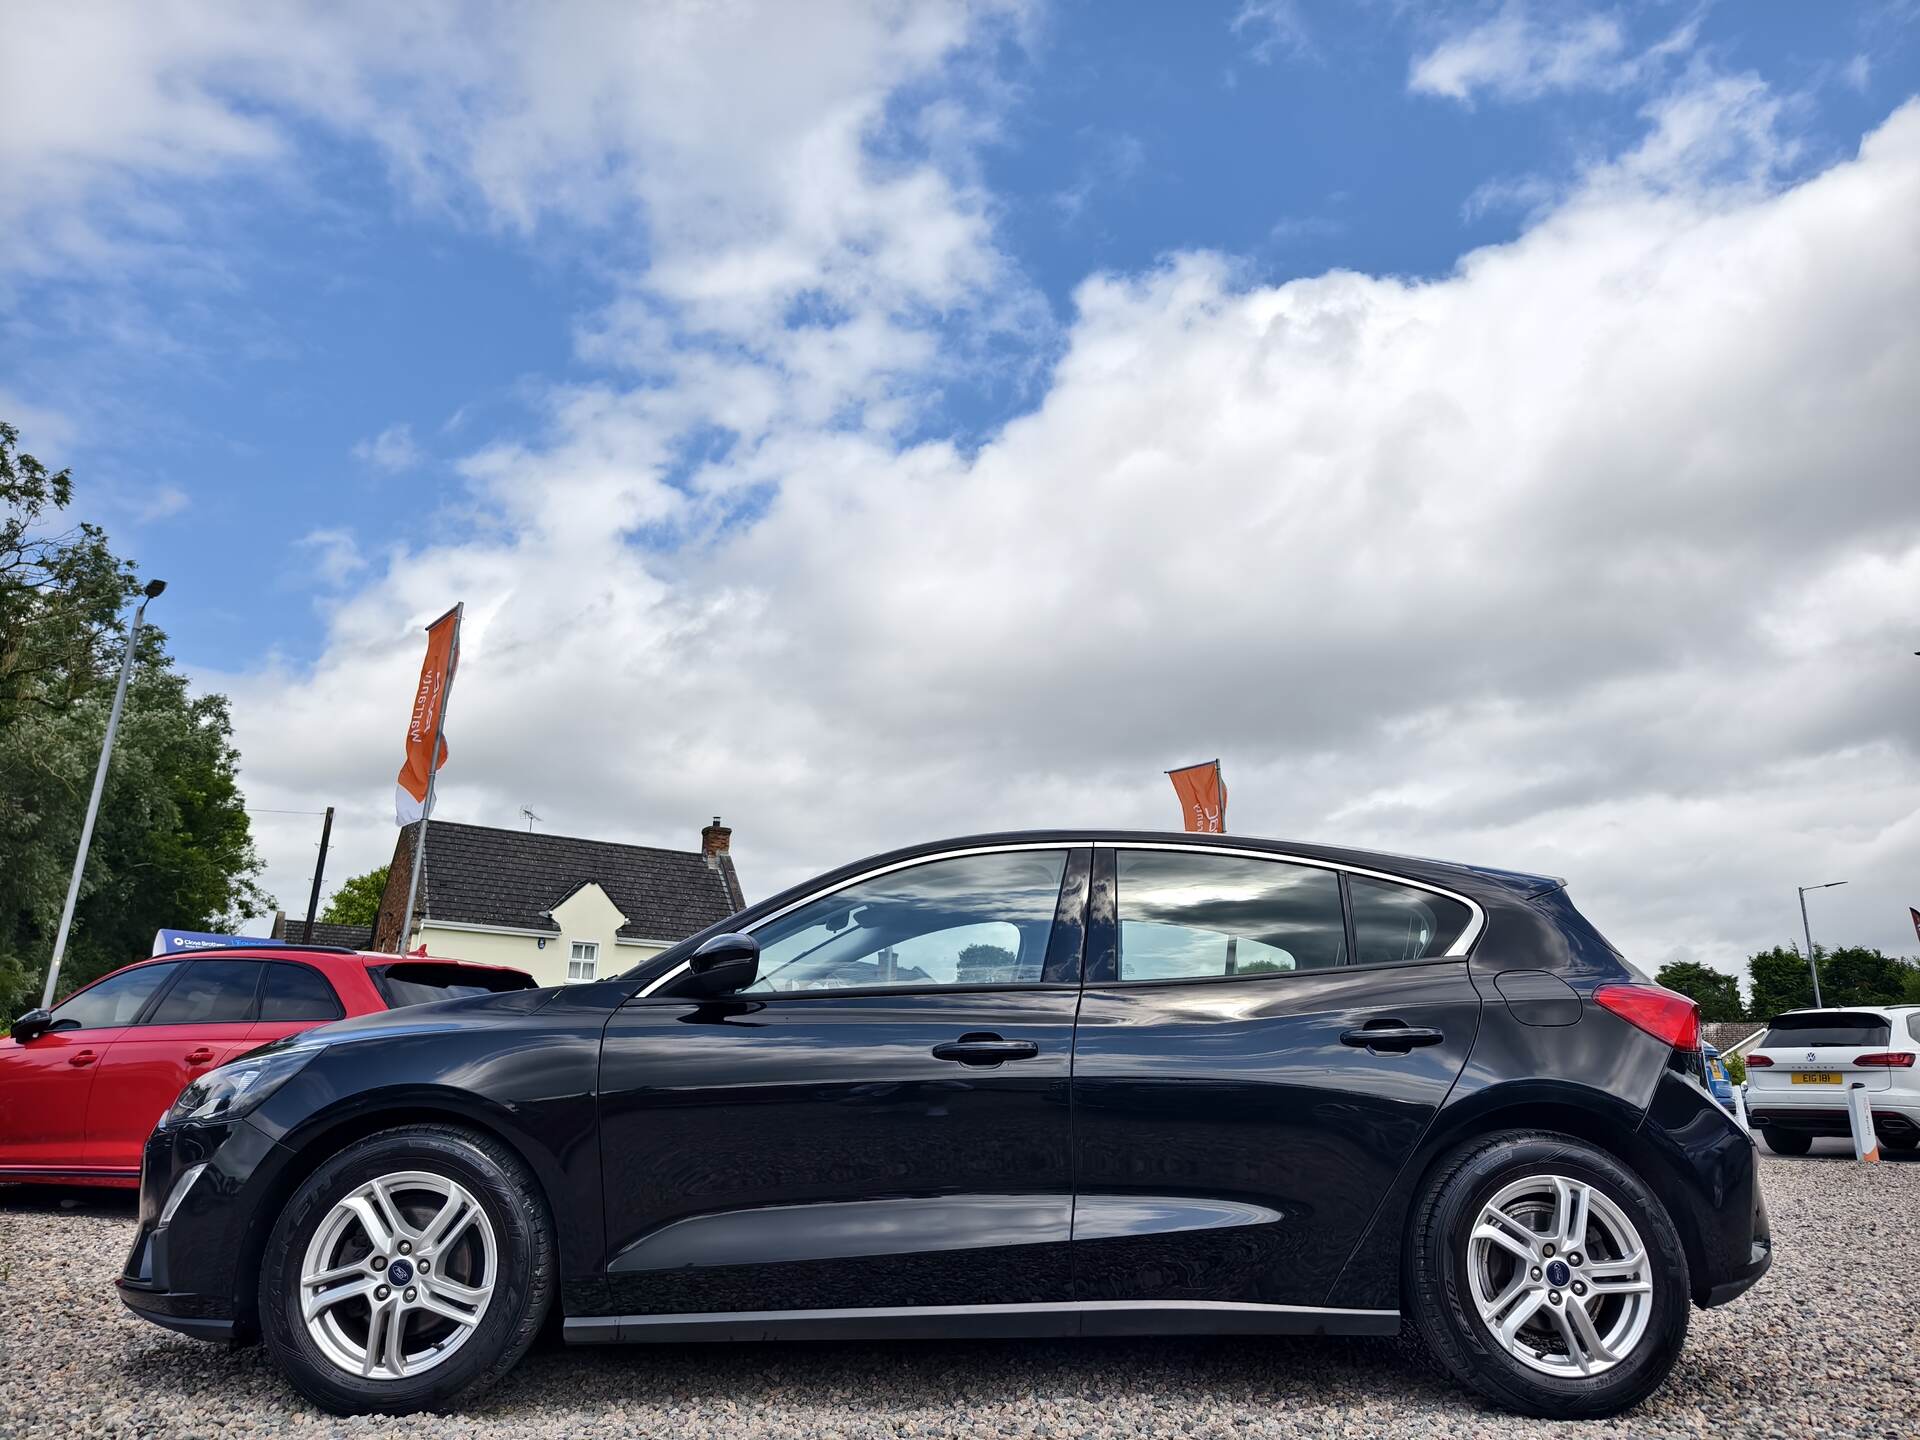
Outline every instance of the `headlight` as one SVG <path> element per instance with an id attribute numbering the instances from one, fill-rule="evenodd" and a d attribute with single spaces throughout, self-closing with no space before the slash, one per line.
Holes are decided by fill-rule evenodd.
<path id="1" fill-rule="evenodd" d="M 316 1047 L 275 1051 L 233 1061 L 201 1076 L 187 1085 L 160 1123 L 162 1128 L 189 1122 L 215 1123 L 236 1119 L 254 1109 L 307 1064 L 320 1050 Z"/>

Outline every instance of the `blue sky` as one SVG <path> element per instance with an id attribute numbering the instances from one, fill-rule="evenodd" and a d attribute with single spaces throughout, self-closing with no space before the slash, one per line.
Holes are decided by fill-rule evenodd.
<path id="1" fill-rule="evenodd" d="M 1892 402 L 1849 423 L 1865 474 L 1837 520 L 1760 534 L 1746 517 L 1817 482 L 1791 473 L 1729 497 L 1709 424 L 1636 435 L 1649 398 L 1609 387 L 1647 348 L 1682 344 L 1694 415 L 1775 413 L 1805 388 L 1745 370 L 1757 312 L 1793 343 L 1857 351 L 1860 374 L 1820 362 L 1835 410 L 1875 404 L 1875 381 L 1912 354 L 1861 306 L 1858 334 L 1794 333 L 1849 267 L 1905 285 L 1915 260 L 1883 231 L 1816 281 L 1788 268 L 1779 228 L 1863 190 L 1895 205 L 1899 178 L 1855 158 L 1920 89 L 1912 4 L 1025 4 L 894 7 L 850 3 L 779 15 L 625 7 L 290 11 L 272 26 L 238 9 L 23 7 L 0 67 L 0 210 L 0 402 L 42 459 L 75 467 L 85 512 L 170 588 L 159 619 L 194 672 L 234 694 L 255 802 L 342 805 L 351 864 L 377 859 L 415 626 L 458 597 L 476 613 L 473 689 L 457 698 L 473 789 L 447 800 L 456 818 L 506 822 L 528 800 L 572 830 L 678 843 L 723 805 L 770 882 L 874 843 L 997 820 L 1158 820 L 1160 764 L 1232 750 L 1253 828 L 1592 873 L 1617 926 L 1668 952 L 1720 960 L 1775 933 L 1783 875 L 1834 864 L 1888 879 L 1858 906 L 1860 936 L 1892 945 L 1919 784 L 1912 725 L 1849 718 L 1901 691 L 1861 657 L 1914 559 Z M 1704 767 L 1672 729 L 1676 692 L 1767 704 L 1756 670 L 1833 698 Z M 1762 825 L 1806 843 L 1646 888 L 1616 830 L 1640 822 L 1710 850 Z M 1117 584 L 1112 693 L 1062 692 L 1060 625 Z M 1591 597 L 1505 574 L 1514 547 L 1574 534 L 1623 542 L 1582 560 Z M 1181 702 L 1155 699 L 1152 678 L 1196 634 L 1207 678 L 1243 658 L 1266 678 L 1242 708 L 1211 684 Z M 1779 283 L 1690 310 L 1723 276 L 1703 236 Z M 1186 498 L 1251 548 L 1226 558 L 1177 540 Z M 746 675 L 778 681 L 735 728 L 695 721 Z M 1458 565 L 1478 597 L 1430 632 L 1428 580 Z M 274 886 L 293 896 L 307 839 L 262 825 Z M 1035 710 L 1114 726 L 1080 748 L 1036 728 Z M 1592 659 L 1577 675 L 1550 642 L 1507 644 L 1504 623 L 1556 631 Z M 1796 539 L 1806 545 L 1806 593 L 1760 583 Z M 1524 377 L 1552 377 L 1503 432 L 1489 423 Z M 331 715 L 319 741 L 287 732 L 297 708 Z M 846 782 L 894 797 L 865 813 L 838 797 Z M 579 628 L 611 648 L 552 646 L 542 637 Z M 1216 562 L 1240 584 L 1220 593 L 1193 577 Z M 1495 783 L 1479 775 L 1494 744 L 1514 755 Z M 1349 599 L 1322 634 L 1301 615 Z M 1503 801 L 1463 819 L 1460 791 Z M 1419 361 L 1411 335 L 1452 337 Z"/>

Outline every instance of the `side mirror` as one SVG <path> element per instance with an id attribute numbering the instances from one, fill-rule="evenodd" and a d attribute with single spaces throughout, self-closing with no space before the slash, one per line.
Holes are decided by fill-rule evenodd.
<path id="1" fill-rule="evenodd" d="M 52 1012 L 45 1008 L 36 1008 L 22 1015 L 15 1020 L 11 1028 L 11 1037 L 21 1043 L 26 1043 L 38 1037 L 50 1028 L 53 1018 Z"/>
<path id="2" fill-rule="evenodd" d="M 757 940 L 744 933 L 726 933 L 711 938 L 698 947 L 688 962 L 694 992 L 703 997 L 714 997 L 736 992 L 752 984 L 758 974 L 759 948 Z"/>

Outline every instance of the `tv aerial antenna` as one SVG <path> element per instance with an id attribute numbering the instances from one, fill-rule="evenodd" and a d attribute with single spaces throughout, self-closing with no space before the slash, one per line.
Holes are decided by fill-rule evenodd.
<path id="1" fill-rule="evenodd" d="M 542 821 L 543 817 L 539 816 L 527 806 L 523 805 L 520 809 L 520 814 L 528 821 L 528 832 L 532 833 L 536 822 Z"/>

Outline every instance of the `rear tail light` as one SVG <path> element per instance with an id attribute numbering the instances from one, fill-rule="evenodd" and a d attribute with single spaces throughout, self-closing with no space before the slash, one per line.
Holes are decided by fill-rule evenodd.
<path id="1" fill-rule="evenodd" d="M 1916 1058 L 1913 1052 L 1876 1052 L 1856 1056 L 1852 1064 L 1857 1067 L 1910 1068 L 1914 1066 Z"/>
<path id="2" fill-rule="evenodd" d="M 1765 1068 L 1770 1067 L 1775 1063 L 1769 1056 L 1757 1053 L 1747 1056 L 1746 1061 L 1747 1068 Z"/>
<path id="3" fill-rule="evenodd" d="M 1689 1050 L 1698 1049 L 1700 1037 L 1700 1016 L 1698 1006 L 1691 998 L 1657 985 L 1637 984 L 1604 985 L 1595 991 L 1593 998 L 1596 1003 L 1647 1033 L 1677 1048 Z"/>

